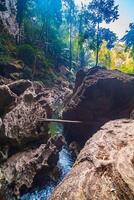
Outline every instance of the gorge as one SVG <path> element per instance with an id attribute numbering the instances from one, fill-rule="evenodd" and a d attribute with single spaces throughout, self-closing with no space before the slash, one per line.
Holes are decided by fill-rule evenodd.
<path id="1" fill-rule="evenodd" d="M 49 0 L 1 0 L 0 5 L 0 200 L 134 200 L 134 66 L 134 58 L 133 54 L 134 46 L 134 23 L 130 24 L 130 29 L 120 42 L 115 34 L 109 29 L 101 27 L 102 22 L 108 23 L 113 22 L 118 19 L 118 6 L 114 0 L 103 0 L 99 1 L 93 0 L 78 7 L 73 0 Z"/>

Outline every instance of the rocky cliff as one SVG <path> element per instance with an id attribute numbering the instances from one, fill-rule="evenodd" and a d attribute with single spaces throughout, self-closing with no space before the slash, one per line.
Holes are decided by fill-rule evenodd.
<path id="1" fill-rule="evenodd" d="M 14 196 L 19 198 L 20 194 L 26 191 L 34 185 L 37 185 L 39 180 L 41 181 L 44 177 L 46 183 L 49 178 L 53 176 L 53 172 L 57 169 L 56 166 L 58 159 L 59 154 L 58 154 L 62 147 L 63 143 L 62 137 L 59 136 L 51 138 L 51 134 L 49 134 L 49 130 L 48 123 L 39 119 L 46 118 L 52 118 L 52 112 L 55 108 L 54 104 L 59 100 L 62 101 L 61 96 L 63 91 L 59 94 L 56 89 L 50 89 L 38 83 L 26 80 L 22 80 L 14 81 L 4 78 L 0 77 L 0 135 L 0 199 L 2 196 L 3 199 L 10 200 Z M 42 178 L 42 172 L 44 176 Z"/>
<path id="2" fill-rule="evenodd" d="M 7 30 L 11 35 L 16 36 L 18 34 L 19 30 L 18 25 L 16 21 L 16 0 L 2 0 L 0 3 L 0 24 L 1 30 Z"/>

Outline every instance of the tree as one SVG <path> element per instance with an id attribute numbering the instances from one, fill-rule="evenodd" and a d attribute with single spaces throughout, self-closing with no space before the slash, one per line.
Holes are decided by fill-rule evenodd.
<path id="1" fill-rule="evenodd" d="M 98 59 L 99 63 L 101 60 L 101 64 L 103 59 L 104 62 L 103 63 L 106 67 L 110 67 L 111 58 L 109 53 L 111 50 L 116 44 L 117 38 L 115 33 L 114 33 L 108 29 L 102 28 L 100 28 L 99 34 L 99 38 L 98 42 L 99 46 L 99 51 L 101 50 L 101 53 L 99 58 Z M 105 56 L 101 56 L 103 55 L 104 52 L 104 55 Z M 103 51 L 104 51 L 103 54 L 102 52 Z M 103 49 L 102 47 L 103 44 Z"/>
<path id="2" fill-rule="evenodd" d="M 115 45 L 116 40 L 117 42 L 117 38 L 116 34 L 111 31 L 109 30 L 111 29 L 100 28 L 99 33 L 99 37 L 98 42 L 99 46 L 101 46 L 104 40 L 105 42 L 106 40 L 107 46 L 107 48 L 110 49 L 114 47 Z"/>
<path id="3" fill-rule="evenodd" d="M 99 43 L 100 31 L 101 27 L 100 26 L 102 22 L 104 22 L 108 23 L 113 22 L 117 19 L 118 19 L 118 6 L 115 6 L 115 4 L 114 0 L 91 0 L 93 1 L 89 3 L 88 8 L 89 14 L 89 18 L 92 22 L 95 28 L 96 32 L 95 36 L 96 38 L 96 66 L 98 65 L 99 55 L 100 41 Z"/>
<path id="4" fill-rule="evenodd" d="M 74 0 L 65 0 L 64 3 L 65 1 L 66 11 L 66 17 L 68 25 L 69 31 L 69 66 L 71 70 L 72 67 L 72 40 L 73 26 L 75 26 L 75 21 L 76 23 L 75 19 L 75 15 L 76 13 Z"/>
<path id="5" fill-rule="evenodd" d="M 130 23 L 129 28 L 130 30 L 126 32 L 125 36 L 122 38 L 122 41 L 125 42 L 126 46 L 126 50 L 128 50 L 128 47 L 131 51 L 131 55 L 133 58 L 134 60 L 134 23 Z"/>
<path id="6" fill-rule="evenodd" d="M 84 45 L 87 38 L 88 38 L 86 33 L 87 25 L 85 22 L 86 22 L 86 8 L 82 3 L 81 8 L 81 10 L 79 10 L 78 15 L 78 37 L 79 35 L 78 39 L 79 51 L 79 56 L 80 68 L 83 68 L 86 62 L 85 59 L 85 49 Z"/>

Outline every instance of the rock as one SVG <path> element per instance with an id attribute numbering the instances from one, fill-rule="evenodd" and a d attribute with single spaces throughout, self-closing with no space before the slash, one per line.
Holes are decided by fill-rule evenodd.
<path id="1" fill-rule="evenodd" d="M 17 65 L 17 61 L 13 61 L 15 62 L 10 62 L 12 63 L 8 62 L 6 63 L 0 62 L 0 75 L 8 79 L 10 79 L 14 80 L 13 75 L 13 74 L 18 73 L 20 73 L 21 72 L 23 68 L 23 63 L 22 66 L 18 63 Z"/>
<path id="2" fill-rule="evenodd" d="M 110 120 L 121 118 L 129 118 L 131 112 L 133 108 L 134 102 L 134 77 L 127 75 L 116 70 L 112 71 L 97 67 L 98 68 L 93 68 L 89 70 L 86 74 L 85 79 L 83 74 L 81 78 L 80 75 L 76 78 L 80 77 L 80 82 L 78 79 L 76 82 L 76 87 L 77 89 L 72 96 L 71 99 L 65 107 L 63 115 L 63 119 L 71 120 L 84 121 L 83 125 L 66 124 L 64 130 L 65 136 L 68 142 L 76 141 L 83 146 L 89 137 L 91 137 L 93 133 L 99 129 L 102 125 Z"/>
<path id="3" fill-rule="evenodd" d="M 58 152 L 60 151 L 63 144 L 60 137 L 55 139 L 50 139 L 47 144 L 43 144 L 38 147 L 39 148 L 33 149 L 26 149 L 25 151 L 15 154 L 11 157 L 1 166 L 1 169 L 0 184 L 2 180 L 3 182 L 3 186 L 5 183 L 7 190 L 11 192 L 12 196 L 14 195 L 19 197 L 21 191 L 22 193 L 24 188 L 27 189 L 31 188 L 33 183 L 34 183 L 37 176 L 40 174 L 40 180 L 41 178 L 42 180 L 44 175 L 44 177 L 51 175 L 51 172 L 55 167 L 58 160 Z M 3 190 L 2 185 L 0 189 L 1 194 Z M 39 172 L 41 171 L 43 172 L 43 177 L 41 173 Z"/>
<path id="4" fill-rule="evenodd" d="M 8 91 L 14 94 L 18 95 L 16 103 L 13 108 L 6 113 L 2 120 L 2 125 L 0 129 L 0 144 L 8 144 L 12 146 L 21 148 L 26 145 L 33 142 L 45 143 L 49 137 L 48 132 L 48 123 L 41 120 L 39 119 L 46 118 L 51 118 L 52 116 L 52 112 L 54 109 L 59 97 L 58 94 L 58 90 L 48 89 L 37 83 L 32 84 L 30 81 L 19 80 L 21 81 L 16 81 L 12 83 L 8 84 L 8 86 L 0 86 L 1 88 L 5 87 L 9 90 Z M 10 100 L 6 95 L 6 99 Z M 4 103 L 6 102 L 5 100 Z"/>
<path id="5" fill-rule="evenodd" d="M 12 82 L 12 80 L 10 79 L 8 79 L 2 76 L 0 76 L 0 85 L 6 85 Z"/>
<path id="6" fill-rule="evenodd" d="M 78 157 L 71 171 L 63 181 L 57 187 L 51 197 L 50 200 L 98 200 L 108 200 L 112 199 L 125 200 L 130 200 L 134 199 L 134 136 L 134 120 L 122 119 L 118 120 L 112 121 L 106 124 L 89 140 L 87 142 Z"/>
<path id="7" fill-rule="evenodd" d="M 134 110 L 132 110 L 132 112 L 130 114 L 130 118 L 133 119 L 134 119 Z"/>
<path id="8" fill-rule="evenodd" d="M 8 145 L 6 146 L 0 146 L 0 163 L 1 163 L 6 160 L 7 160 L 8 156 L 8 153 L 9 149 Z"/>
<path id="9" fill-rule="evenodd" d="M 9 88 L 8 86 L 4 85 L 2 86 L 0 86 L 0 117 L 4 116 L 3 115 L 11 110 L 13 105 L 15 105 L 17 97 Z"/>
<path id="10" fill-rule="evenodd" d="M 19 81 L 15 81 L 9 84 L 8 85 L 8 86 L 12 92 L 19 96 L 24 93 L 26 89 L 32 86 L 32 82 L 31 82 L 28 80 L 17 80 Z"/>
<path id="11" fill-rule="evenodd" d="M 5 115 L 3 122 L 5 129 L 5 138 L 9 140 L 12 145 L 18 145 L 20 146 L 25 144 L 29 142 L 40 140 L 44 138 L 44 143 L 48 138 L 48 124 L 40 121 L 39 119 L 41 118 L 45 118 L 47 117 L 47 113 L 44 106 L 44 109 L 39 102 L 35 100 L 31 93 L 29 95 L 31 95 L 33 99 L 33 101 L 29 102 L 27 102 L 26 97 L 28 94 L 25 94 L 23 95 L 21 100 L 20 100 L 15 108 Z"/>
<path id="12" fill-rule="evenodd" d="M 75 92 L 77 89 L 82 83 L 86 75 L 86 72 L 82 70 L 79 70 L 76 75 L 75 88 Z"/>
<path id="13" fill-rule="evenodd" d="M 47 88 L 43 85 L 36 82 L 32 83 L 29 81 L 19 80 L 21 81 L 10 82 L 5 85 L 0 86 L 0 108 L 3 109 L 3 114 L 0 115 L 0 183 L 0 198 L 2 197 L 7 200 L 11 200 L 15 196 L 19 198 L 20 193 L 22 194 L 28 191 L 29 188 L 37 187 L 41 182 L 45 183 L 52 178 L 57 178 L 60 172 L 57 169 L 58 152 L 59 152 L 63 144 L 62 137 L 54 138 L 50 138 L 48 123 L 42 121 L 42 118 L 52 118 L 52 112 L 59 103 L 59 98 L 61 104 L 63 100 L 65 93 L 64 91 L 57 88 Z"/>
<path id="14" fill-rule="evenodd" d="M 11 34 L 15 37 L 19 32 L 19 28 L 16 20 L 17 11 L 16 6 L 17 1 L 15 0 L 16 1 L 8 0 L 2 0 L 2 4 L 3 4 L 5 9 L 2 11 L 0 11 L 0 19 L 2 22 L 4 30 L 5 29 Z M 0 3 L 1 5 L 1 1 Z"/>
<path id="15" fill-rule="evenodd" d="M 71 142 L 69 146 L 69 148 L 72 152 L 73 157 L 76 158 L 77 158 L 78 155 L 81 149 L 78 143 L 74 141 L 75 142 Z"/>

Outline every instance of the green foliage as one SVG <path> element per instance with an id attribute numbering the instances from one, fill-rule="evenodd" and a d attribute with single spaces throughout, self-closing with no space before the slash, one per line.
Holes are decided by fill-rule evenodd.
<path id="1" fill-rule="evenodd" d="M 117 38 L 115 34 L 109 29 L 102 28 L 101 25 L 103 22 L 107 23 L 114 22 L 118 17 L 118 6 L 116 6 L 114 0 L 91 0 L 89 3 L 78 8 L 75 4 L 75 0 L 17 0 L 17 19 L 20 29 L 18 36 L 19 44 L 17 48 L 12 38 L 7 34 L 0 35 L 0 61 L 4 60 L 8 62 L 13 58 L 20 59 L 24 62 L 25 66 L 23 70 L 22 77 L 32 79 L 34 75 L 35 80 L 40 80 L 46 84 L 51 85 L 58 79 L 57 71 L 56 67 L 63 65 L 70 67 L 70 72 L 68 76 L 69 80 L 72 80 L 72 77 L 78 67 L 82 68 L 87 66 L 91 67 L 96 64 L 104 65 L 111 69 L 119 69 L 125 72 L 134 73 L 133 63 L 134 65 L 134 23 L 130 24 L 130 29 L 123 38 L 123 42 L 125 42 L 126 46 L 122 48 L 121 52 L 119 52 L 119 45 L 116 44 Z M 3 9 L 4 4 L 0 2 L 0 9 Z"/>
<path id="2" fill-rule="evenodd" d="M 109 50 L 106 43 L 102 43 L 104 44 L 101 46 L 100 52 L 99 63 L 107 68 L 112 69 L 117 69 L 125 73 L 134 74 L 134 60 L 132 56 L 131 55 L 131 50 L 129 50 L 125 51 L 126 47 L 125 45 L 118 43 L 115 46 L 115 47 Z"/>
<path id="3" fill-rule="evenodd" d="M 25 79 L 32 79 L 32 69 L 26 66 L 25 66 L 23 70 L 23 73 L 22 73 L 20 78 Z"/>
<path id="4" fill-rule="evenodd" d="M 13 58 L 11 56 L 7 55 L 0 55 L 0 62 L 5 63 L 9 63 L 13 61 Z"/>
<path id="5" fill-rule="evenodd" d="M 54 123 L 50 123 L 49 126 L 49 132 L 51 135 L 52 136 L 58 135 L 58 134 L 62 132 L 62 126 L 58 125 L 60 124 Z"/>
<path id="6" fill-rule="evenodd" d="M 100 27 L 101 23 L 104 22 L 108 24 L 108 23 L 113 22 L 118 19 L 119 15 L 118 14 L 118 6 L 115 6 L 115 1 L 113 0 L 93 0 L 89 3 L 88 8 L 88 17 L 94 26 L 95 31 L 93 32 L 95 33 L 94 35 L 96 42 L 96 66 L 98 65 L 99 57 L 99 51 L 101 46 L 103 42 L 103 40 L 107 41 L 108 46 L 114 45 L 112 43 L 116 40 L 116 36 L 114 36 L 114 32 L 113 34 L 109 29 L 104 29 Z"/>
<path id="7" fill-rule="evenodd" d="M 16 46 L 14 42 L 12 37 L 8 34 L 7 33 L 3 33 L 1 34 L 0 35 L 0 62 L 5 63 L 7 63 L 12 62 L 13 58 L 13 57 L 12 55 L 16 53 Z"/>
<path id="8" fill-rule="evenodd" d="M 133 58 L 134 60 L 134 23 L 130 23 L 129 27 L 129 31 L 127 31 L 125 35 L 122 39 L 123 43 L 124 41 L 126 45 L 126 50 L 129 50 L 127 51 L 131 50 L 131 55 Z"/>
<path id="9" fill-rule="evenodd" d="M 32 67 L 33 66 L 35 62 L 35 58 L 36 54 L 35 50 L 32 46 L 28 44 L 23 44 L 25 45 L 20 45 L 17 50 L 17 54 L 19 59 L 23 60 L 25 64 Z"/>
<path id="10" fill-rule="evenodd" d="M 29 0 L 17 0 L 17 21 L 19 25 L 19 28 L 21 28 L 22 23 L 24 19 L 25 9 L 26 11 L 26 5 L 28 1 Z"/>
<path id="11" fill-rule="evenodd" d="M 90 19 L 92 20 L 95 25 L 102 23 L 104 20 L 107 23 L 114 22 L 117 18 L 118 20 L 119 15 L 118 14 L 118 6 L 115 6 L 115 1 L 113 0 L 93 0 L 89 3 L 88 8 L 90 13 L 89 14 Z"/>

